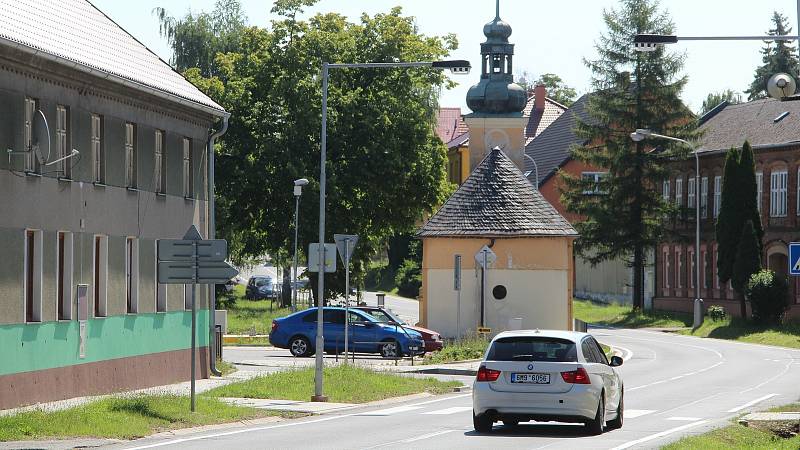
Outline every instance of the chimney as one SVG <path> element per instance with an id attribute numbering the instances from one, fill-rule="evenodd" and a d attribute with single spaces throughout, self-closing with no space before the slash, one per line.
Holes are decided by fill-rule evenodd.
<path id="1" fill-rule="evenodd" d="M 542 84 L 537 84 L 534 89 L 534 97 L 535 95 L 534 104 L 534 109 L 538 111 L 544 110 L 545 106 L 545 98 L 547 94 L 545 86 Z"/>

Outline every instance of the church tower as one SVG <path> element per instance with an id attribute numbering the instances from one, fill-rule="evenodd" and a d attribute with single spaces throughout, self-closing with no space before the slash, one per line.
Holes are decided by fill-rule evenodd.
<path id="1" fill-rule="evenodd" d="M 480 82 L 469 89 L 467 96 L 467 105 L 473 112 L 463 117 L 469 128 L 470 138 L 470 170 L 471 172 L 496 145 L 523 171 L 525 166 L 524 158 L 525 138 L 524 132 L 527 120 L 522 113 L 526 105 L 527 95 L 524 89 L 513 82 L 513 64 L 514 44 L 509 43 L 508 37 L 513 33 L 510 26 L 499 17 L 499 0 L 497 0 L 495 18 L 484 26 L 483 30 L 486 40 L 481 46 L 482 63 Z"/>

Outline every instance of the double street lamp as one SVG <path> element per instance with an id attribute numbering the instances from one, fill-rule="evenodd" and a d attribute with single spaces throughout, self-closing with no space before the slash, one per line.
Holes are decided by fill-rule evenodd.
<path id="1" fill-rule="evenodd" d="M 695 158 L 695 174 L 693 187 L 695 191 L 695 274 L 694 272 L 695 279 L 694 286 L 695 290 L 694 309 L 694 320 L 693 327 L 699 327 L 702 323 L 702 300 L 700 297 L 700 285 L 701 281 L 700 272 L 700 211 L 702 200 L 700 193 L 700 181 L 699 158 L 698 149 L 693 144 L 686 140 L 678 138 L 655 133 L 647 129 L 638 129 L 629 135 L 634 142 L 640 142 L 647 138 L 661 139 L 680 143 L 692 150 Z"/>
<path id="2" fill-rule="evenodd" d="M 468 74 L 471 68 L 469 61 L 463 60 L 454 60 L 451 61 L 364 63 L 334 64 L 325 62 L 322 66 L 322 116 L 320 166 L 319 238 L 318 273 L 317 308 L 317 327 L 315 347 L 316 359 L 315 382 L 315 391 L 312 401 L 327 401 L 327 397 L 323 396 L 323 350 L 324 346 L 323 325 L 325 250 L 325 212 L 326 190 L 326 161 L 327 139 L 327 108 L 329 69 L 358 69 L 417 68 L 449 69 L 453 74 Z"/>

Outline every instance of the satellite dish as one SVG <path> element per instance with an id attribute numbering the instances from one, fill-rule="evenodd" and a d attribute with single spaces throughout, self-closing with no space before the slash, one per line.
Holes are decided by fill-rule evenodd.
<path id="1" fill-rule="evenodd" d="M 770 97 L 777 99 L 782 99 L 794 95 L 796 88 L 796 82 L 790 75 L 783 73 L 779 73 L 772 76 L 767 83 L 767 91 Z"/>
<path id="2" fill-rule="evenodd" d="M 49 159 L 51 146 L 50 143 L 50 130 L 46 118 L 41 110 L 37 109 L 33 115 L 31 141 L 32 150 L 40 164 L 44 164 Z M 45 158 L 44 154 L 48 155 Z"/>

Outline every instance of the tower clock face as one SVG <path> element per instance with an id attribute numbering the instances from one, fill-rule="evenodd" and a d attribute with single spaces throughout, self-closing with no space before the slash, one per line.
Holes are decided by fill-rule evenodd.
<path id="1" fill-rule="evenodd" d="M 508 134 L 504 131 L 500 129 L 491 129 L 487 131 L 485 137 L 485 142 L 487 149 L 492 149 L 495 147 L 500 147 L 501 149 L 508 150 L 508 148 L 510 141 Z"/>

